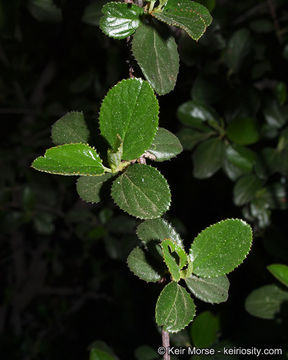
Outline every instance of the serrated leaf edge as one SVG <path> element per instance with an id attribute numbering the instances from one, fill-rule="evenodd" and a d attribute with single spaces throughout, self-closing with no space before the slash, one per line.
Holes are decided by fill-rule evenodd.
<path id="1" fill-rule="evenodd" d="M 204 25 L 204 29 L 202 33 L 201 33 L 199 37 L 194 37 L 187 27 L 183 25 L 179 25 L 178 23 L 173 23 L 173 21 L 172 20 L 169 24 L 169 21 L 165 21 L 164 19 L 160 18 L 159 17 L 160 14 L 163 14 L 165 17 L 165 7 L 163 11 L 164 12 L 159 13 L 155 12 L 153 13 L 152 11 L 151 15 L 155 17 L 156 19 L 169 25 L 170 26 L 174 26 L 180 28 L 186 32 L 193 40 L 198 41 L 203 35 L 206 31 L 208 27 L 211 24 L 212 20 L 212 16 L 210 23 L 206 24 L 205 20 L 204 19 L 197 11 L 193 9 L 193 11 L 191 8 L 191 11 L 199 16 Z"/>
<path id="2" fill-rule="evenodd" d="M 153 92 L 156 98 L 157 102 L 157 114 L 158 124 L 153 135 L 153 137 L 150 144 L 148 148 L 150 147 L 152 143 L 159 128 L 159 117 L 160 109 L 158 100 L 156 96 L 156 94 L 153 88 L 149 83 L 147 80 L 143 80 L 142 78 L 138 78 L 134 77 L 136 78 L 121 79 L 123 80 L 119 81 L 108 90 L 104 98 L 102 99 L 98 114 L 98 128 L 101 135 L 107 142 L 109 145 L 110 146 L 109 142 L 108 141 L 102 133 L 101 130 L 100 118 L 102 105 L 104 101 L 108 95 L 110 91 L 121 83 L 134 81 L 136 80 L 141 82 L 147 82 L 148 86 L 149 85 Z M 143 151 L 143 155 L 147 150 L 147 149 Z M 128 161 L 132 161 L 137 159 L 133 159 L 131 160 L 126 160 Z M 141 157 L 142 153 L 140 156 Z"/>
<path id="3" fill-rule="evenodd" d="M 130 267 L 128 261 L 128 259 L 133 251 L 138 248 L 138 249 L 143 250 L 144 254 L 146 252 L 139 246 L 138 246 L 133 249 L 132 249 L 127 258 L 126 263 L 129 269 L 133 274 L 134 275 L 139 279 L 147 283 L 147 284 L 150 283 L 156 283 L 161 279 L 161 275 L 159 273 L 160 278 L 159 280 L 153 281 L 148 281 L 142 278 L 135 273 Z"/>
<path id="4" fill-rule="evenodd" d="M 190 247 L 188 257 L 189 255 L 193 264 L 194 260 L 191 255 L 191 249 L 192 245 L 197 237 L 204 231 L 209 228 L 215 226 L 213 225 L 219 224 L 225 222 L 229 220 L 237 220 L 249 226 L 249 228 L 251 235 L 251 241 L 250 246 L 242 261 L 236 266 L 231 270 L 227 272 L 219 274 L 216 275 L 218 276 L 205 276 L 201 275 L 202 278 L 215 278 L 221 276 L 226 275 L 230 273 L 239 267 L 244 261 L 247 257 L 249 253 L 251 250 L 253 242 L 253 232 L 251 227 L 247 222 L 242 219 L 236 218 L 227 218 L 229 219 L 222 220 L 218 222 L 207 227 L 197 234 L 194 239 Z M 193 272 L 192 275 L 197 275 L 195 276 L 199 277 L 201 276 Z"/>
<path id="5" fill-rule="evenodd" d="M 127 211 L 118 205 L 114 199 L 113 194 L 113 185 L 114 183 L 117 179 L 114 180 L 111 187 L 111 196 L 115 205 L 116 205 L 123 211 L 129 215 L 134 217 L 138 219 L 145 220 L 150 220 L 159 218 L 165 213 L 168 211 L 171 205 L 171 193 L 169 185 L 166 179 L 157 168 L 154 167 L 146 164 L 145 166 L 149 166 L 149 167 L 157 170 L 162 176 L 165 181 L 166 184 L 169 192 L 170 198 L 167 209 L 160 215 L 159 216 L 147 217 L 141 217 L 134 215 L 131 214 Z M 126 172 L 124 171 L 120 176 L 124 174 Z M 125 170 L 129 168 L 128 166 Z"/>
<path id="6" fill-rule="evenodd" d="M 105 174 L 105 169 L 103 165 L 102 160 L 94 147 L 89 145 L 90 144 L 84 143 L 79 142 L 77 143 L 70 143 L 58 145 L 52 147 L 46 150 L 43 156 L 40 156 L 33 160 L 32 164 L 30 166 L 34 169 L 42 172 L 56 175 L 69 176 L 101 176 Z M 102 167 L 103 169 L 103 173 L 99 174 L 93 174 L 95 175 L 89 174 L 85 174 L 77 172 L 72 173 L 70 174 L 59 172 L 53 172 L 45 170 L 40 170 L 34 167 L 33 164 L 38 158 L 45 158 L 46 154 L 48 150 L 54 148 L 63 147 L 67 145 L 72 145 L 70 144 L 77 145 L 86 145 L 92 149 L 96 152 L 101 162 Z"/>
<path id="7" fill-rule="evenodd" d="M 183 328 L 173 331 L 169 330 L 169 333 L 177 333 L 183 330 L 192 322 L 195 317 L 197 310 L 196 304 L 195 303 L 189 292 L 187 292 L 193 302 L 194 306 L 194 313 L 193 317 Z M 165 288 L 165 287 L 171 283 L 171 282 L 165 286 L 162 290 L 158 297 L 155 308 L 155 321 L 157 317 L 157 306 L 162 292 Z M 186 292 L 186 289 L 177 283 L 177 284 L 180 288 L 185 290 Z M 156 322 L 159 326 L 163 326 L 165 328 L 163 325 L 159 325 L 156 320 Z M 173 280 L 172 282 L 174 282 Z"/>
<path id="8" fill-rule="evenodd" d="M 175 86 L 176 86 L 177 80 L 179 74 L 180 64 L 180 58 L 177 44 L 173 36 L 170 36 L 166 41 L 167 43 L 170 38 L 174 39 L 175 45 L 176 45 L 176 49 L 178 56 L 178 62 L 177 60 L 178 66 L 178 72 L 176 78 L 175 83 L 173 88 L 167 92 L 157 92 L 152 85 L 150 81 L 147 77 L 146 73 L 143 69 L 142 65 L 137 59 L 134 53 L 133 47 L 134 41 L 134 36 L 132 40 L 131 53 L 135 61 L 136 61 L 140 68 L 146 80 L 150 85 L 154 91 L 156 93 L 160 96 L 166 95 L 167 94 L 174 90 Z M 135 33 L 137 30 L 136 28 Z M 177 156 L 176 154 L 174 157 Z M 156 28 L 155 31 L 157 31 Z M 155 161 L 157 161 L 156 159 Z M 156 133 L 155 134 L 156 136 Z"/>
<path id="9" fill-rule="evenodd" d="M 132 35 L 136 30 L 136 29 L 133 30 L 131 29 L 132 32 L 127 35 L 119 36 L 112 36 L 108 33 L 104 31 L 102 26 L 106 13 L 104 12 L 105 8 L 112 4 L 116 4 L 118 7 L 119 5 L 122 7 L 127 6 L 127 3 L 115 2 L 111 2 L 111 1 L 103 5 L 101 11 L 103 15 L 103 17 L 102 15 L 99 22 L 99 26 L 102 32 L 107 36 L 117 40 L 122 40 Z M 140 15 L 141 17 L 144 13 L 143 8 L 142 8 L 135 4 L 131 4 L 138 8 L 142 9 L 142 14 L 139 14 L 138 24 L 137 28 L 139 27 L 140 23 Z"/>

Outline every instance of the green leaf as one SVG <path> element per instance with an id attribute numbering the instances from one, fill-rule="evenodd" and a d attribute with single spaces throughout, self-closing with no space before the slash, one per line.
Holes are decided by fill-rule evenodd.
<path id="1" fill-rule="evenodd" d="M 158 298 L 156 305 L 156 309 L 155 313 L 156 317 L 156 321 L 159 326 L 163 326 L 165 330 L 171 333 L 175 333 L 180 331 L 186 327 L 192 320 L 195 314 L 196 307 L 188 292 L 181 286 L 174 282 L 172 282 L 167 285 L 163 289 Z"/>
<path id="2" fill-rule="evenodd" d="M 113 199 L 120 208 L 133 216 L 143 219 L 151 219 L 159 217 L 170 208 L 171 196 L 169 187 L 165 178 L 161 175 L 159 171 L 152 167 L 147 165 L 134 164 L 134 165 L 128 167 L 126 171 L 113 182 L 111 194 Z"/>
<path id="3" fill-rule="evenodd" d="M 112 37 L 116 39 L 123 39 L 133 34 L 140 24 L 140 16 L 143 15 L 143 9 L 133 4 L 129 4 L 116 2 L 110 2 L 103 6 L 102 11 L 103 15 L 100 20 L 100 27 L 103 32 L 108 36 Z"/>
<path id="4" fill-rule="evenodd" d="M 247 223 L 239 219 L 226 219 L 228 220 L 221 221 L 203 230 L 194 240 L 191 246 L 190 252 L 190 256 L 193 263 L 193 273 L 201 277 L 217 277 L 228 273 L 232 271 L 243 262 L 250 250 L 252 242 L 252 229 Z"/>
<path id="5" fill-rule="evenodd" d="M 100 341 L 96 341 L 96 342 L 92 344 L 92 348 L 90 351 L 90 353 L 89 360 L 116 360 L 118 359 L 114 354 L 110 348 L 109 348 L 105 342 Z"/>
<path id="6" fill-rule="evenodd" d="M 278 82 L 274 90 L 276 96 L 279 104 L 282 105 L 284 105 L 287 99 L 287 87 L 285 83 L 283 82 Z"/>
<path id="7" fill-rule="evenodd" d="M 250 293 L 246 299 L 245 304 L 245 308 L 248 313 L 256 317 L 267 319 L 272 319 L 280 312 L 282 303 L 288 301 L 288 291 L 283 290 L 275 284 L 266 285 L 255 290 Z"/>
<path id="8" fill-rule="evenodd" d="M 224 159 L 225 153 L 225 145 L 222 140 L 217 138 L 213 138 L 203 142 L 198 146 L 194 152 L 192 157 L 194 166 L 193 170 L 193 174 L 196 178 L 201 179 L 208 178 L 215 174 L 221 167 Z"/>
<path id="9" fill-rule="evenodd" d="M 32 162 L 32 167 L 37 170 L 53 174 L 66 175 L 75 175 L 92 176 L 104 174 L 104 169 L 100 158 L 95 149 L 86 144 L 67 144 L 58 146 L 48 149 L 43 157 L 39 157 Z"/>
<path id="10" fill-rule="evenodd" d="M 229 139 L 237 144 L 242 145 L 247 145 L 256 143 L 259 139 L 259 134 L 255 120 L 255 119 L 247 117 L 245 118 L 237 118 L 233 120 L 229 124 L 227 128 L 227 135 Z"/>
<path id="11" fill-rule="evenodd" d="M 66 114 L 53 124 L 51 132 L 52 140 L 55 145 L 60 145 L 70 143 L 87 143 L 89 138 L 89 131 L 85 122 L 84 117 L 82 112 L 71 111 Z"/>
<path id="12" fill-rule="evenodd" d="M 100 121 L 100 129 L 101 133 L 115 152 L 118 148 L 118 136 L 123 142 L 123 160 L 132 160 L 141 156 L 151 145 L 157 131 L 159 106 L 155 95 L 149 83 L 140 79 L 135 78 L 121 81 L 108 92 L 101 105 L 99 121 Z"/>
<path id="13" fill-rule="evenodd" d="M 282 127 L 287 121 L 288 117 L 287 114 L 287 110 L 276 101 L 274 100 L 269 100 L 271 101 L 267 101 L 263 110 L 263 114 L 267 123 L 272 126 L 278 129 Z"/>
<path id="14" fill-rule="evenodd" d="M 273 276 L 283 284 L 288 287 L 288 266 L 283 264 L 272 264 L 268 266 L 267 267 L 267 268 Z"/>
<path id="15" fill-rule="evenodd" d="M 141 248 L 137 247 L 136 246 L 131 252 L 128 257 L 127 262 L 129 268 L 131 272 L 132 272 L 138 277 L 143 280 L 147 282 L 157 282 L 161 279 L 161 275 L 157 272 L 149 260 L 148 256 Z"/>
<path id="16" fill-rule="evenodd" d="M 256 163 L 256 159 L 257 159 L 255 152 L 247 148 L 240 145 L 234 144 L 235 145 L 230 145 L 226 147 L 226 158 L 235 166 L 240 169 L 244 172 L 251 172 L 253 168 L 253 167 Z"/>
<path id="17" fill-rule="evenodd" d="M 178 138 L 174 134 L 167 130 L 163 128 L 159 128 L 156 134 L 150 149 L 146 151 L 151 154 L 156 158 L 152 160 L 161 162 L 162 161 L 168 160 L 176 156 L 181 153 L 183 149 L 181 144 Z"/>
<path id="18" fill-rule="evenodd" d="M 134 36 L 133 35 L 132 48 L 133 54 L 145 77 L 156 92 L 160 95 L 165 95 L 174 89 L 179 71 L 179 57 L 176 43 L 173 36 L 163 38 L 160 33 L 153 27 L 149 24 L 141 23 Z"/>
<path id="19" fill-rule="evenodd" d="M 172 277 L 173 281 L 179 282 L 181 275 L 181 270 L 187 263 L 187 255 L 183 249 L 182 246 L 176 245 L 178 244 L 170 239 L 166 239 L 161 242 L 161 244 L 162 250 L 165 264 L 166 264 Z M 179 260 L 179 263 L 177 263 L 175 257 L 174 259 L 173 253 L 177 253 L 176 254 Z"/>
<path id="20" fill-rule="evenodd" d="M 207 139 L 212 135 L 215 134 L 211 129 L 207 128 L 207 131 L 204 132 L 193 129 L 187 128 L 183 128 L 176 134 L 179 139 L 182 145 L 184 150 L 192 150 L 198 143 L 203 141 Z"/>
<path id="21" fill-rule="evenodd" d="M 198 277 L 191 275 L 190 277 L 185 279 L 185 281 L 189 289 L 196 297 L 205 302 L 214 304 L 214 303 L 218 304 L 219 303 L 226 302 L 228 298 L 228 293 L 230 284 L 228 279 L 226 275 L 221 276 L 213 278 L 204 278 Z"/>
<path id="22" fill-rule="evenodd" d="M 226 48 L 226 52 L 224 57 L 226 65 L 230 68 L 230 73 L 235 73 L 239 71 L 243 62 L 250 52 L 251 48 L 251 36 L 249 30 L 245 29 L 240 29 L 235 32 L 231 37 Z"/>
<path id="23" fill-rule="evenodd" d="M 147 220 L 140 224 L 137 228 L 137 234 L 138 238 L 142 241 L 144 245 L 147 245 L 150 241 L 157 240 L 161 243 L 164 239 L 168 238 L 172 240 L 179 246 L 183 248 L 183 244 L 182 240 L 179 235 L 175 230 L 168 222 L 161 218 L 157 219 Z"/>
<path id="24" fill-rule="evenodd" d="M 107 180 L 112 179 L 113 175 L 108 173 L 101 176 L 92 176 L 94 177 L 86 176 L 80 177 L 77 181 L 77 185 L 76 185 L 79 196 L 85 201 L 91 203 L 97 203 L 101 201 L 100 195 L 103 185 Z"/>
<path id="25" fill-rule="evenodd" d="M 212 346 L 215 342 L 217 338 L 217 334 L 220 328 L 219 317 L 215 315 L 209 311 L 205 311 L 200 314 L 196 317 L 191 325 L 190 333 L 194 346 L 198 348 L 208 348 Z"/>
<path id="26" fill-rule="evenodd" d="M 56 6 L 53 1 L 54 0 L 29 0 L 27 7 L 35 19 L 42 22 L 53 22 L 57 23 L 62 21 L 62 14 L 61 9 Z"/>
<path id="27" fill-rule="evenodd" d="M 206 126 L 210 121 L 214 122 L 218 117 L 217 113 L 213 109 L 207 105 L 204 105 L 196 101 L 191 100 L 186 102 L 179 106 L 177 110 L 177 116 L 180 121 L 184 124 L 196 129 L 206 131 L 209 129 L 210 131 L 212 130 Z"/>
<path id="28" fill-rule="evenodd" d="M 188 0 L 181 0 L 181 2 L 178 0 L 168 0 L 168 1 L 162 12 L 152 12 L 151 15 L 155 17 L 159 20 L 169 25 L 178 27 L 184 30 L 194 40 L 198 41 L 212 22 L 212 18 L 209 12 L 205 7 L 198 3 Z"/>
<path id="29" fill-rule="evenodd" d="M 238 206 L 241 206 L 249 202 L 256 196 L 256 192 L 262 187 L 262 182 L 257 176 L 253 174 L 249 174 L 240 178 L 235 184 L 233 191 L 233 199 L 234 203 Z"/>

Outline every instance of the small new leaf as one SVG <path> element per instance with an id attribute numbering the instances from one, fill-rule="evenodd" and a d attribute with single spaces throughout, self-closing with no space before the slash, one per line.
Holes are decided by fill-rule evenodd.
<path id="1" fill-rule="evenodd" d="M 252 242 L 252 229 L 247 223 L 239 219 L 226 219 L 228 220 L 221 221 L 203 230 L 194 240 L 191 246 L 190 253 L 191 260 L 193 263 L 193 272 L 198 276 L 211 278 L 220 276 L 228 273 L 232 271 L 243 262 L 250 250 Z"/>
<path id="2" fill-rule="evenodd" d="M 168 1 L 163 11 L 159 12 L 158 11 L 152 12 L 152 16 L 156 17 L 159 20 L 169 25 L 178 27 L 186 31 L 189 36 L 194 40 L 198 41 L 212 22 L 212 18 L 208 10 L 202 5 L 196 2 L 188 0 L 168 0 Z"/>
<path id="3" fill-rule="evenodd" d="M 186 327 L 193 319 L 195 315 L 196 308 L 194 303 L 189 294 L 184 288 L 175 282 L 172 282 L 167 285 L 163 289 L 158 298 L 156 305 L 155 315 L 157 324 L 164 327 L 164 329 L 170 333 L 176 333 L 180 331 Z"/>
<path id="4" fill-rule="evenodd" d="M 123 210 L 133 216 L 143 219 L 151 219 L 160 217 L 170 207 L 171 197 L 170 190 L 166 180 L 157 169 L 147 165 L 135 164 L 128 167 L 126 171 L 113 182 L 111 193 L 112 197 L 117 205 Z"/>
<path id="5" fill-rule="evenodd" d="M 53 174 L 66 175 L 73 175 L 92 176 L 104 174 L 104 168 L 101 160 L 95 149 L 86 144 L 67 144 L 58 146 L 48 149 L 43 157 L 39 157 L 32 162 L 32 167 L 37 170 Z"/>
<path id="6" fill-rule="evenodd" d="M 161 244 L 164 260 L 168 268 L 173 280 L 174 281 L 178 282 L 180 280 L 181 276 L 181 270 L 187 263 L 187 255 L 183 249 L 183 248 L 176 244 L 176 243 L 169 239 L 166 239 L 161 242 Z M 178 264 L 177 262 L 174 256 L 173 257 L 174 253 L 178 258 Z"/>
<path id="7" fill-rule="evenodd" d="M 133 34 L 138 27 L 140 23 L 140 17 L 143 13 L 143 9 L 133 4 L 129 4 L 116 2 L 109 2 L 103 6 L 102 11 L 103 15 L 100 20 L 100 28 L 106 35 L 116 39 L 123 39 Z"/>

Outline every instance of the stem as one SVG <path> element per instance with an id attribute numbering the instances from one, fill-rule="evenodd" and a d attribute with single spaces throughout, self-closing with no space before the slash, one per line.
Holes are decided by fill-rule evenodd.
<path id="1" fill-rule="evenodd" d="M 162 346 L 165 347 L 166 351 L 165 353 L 163 357 L 163 360 L 170 360 L 170 355 L 167 351 L 169 349 L 170 345 L 169 333 L 165 330 L 164 329 L 163 327 L 162 329 Z"/>

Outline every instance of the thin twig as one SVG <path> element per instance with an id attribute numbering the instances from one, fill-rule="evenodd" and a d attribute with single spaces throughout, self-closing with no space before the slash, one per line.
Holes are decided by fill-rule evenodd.
<path id="1" fill-rule="evenodd" d="M 166 330 L 165 331 L 163 327 L 162 329 L 162 346 L 166 349 L 165 353 L 163 357 L 163 360 L 170 360 L 170 354 L 168 352 L 168 348 L 169 350 L 170 344 L 169 334 Z"/>

